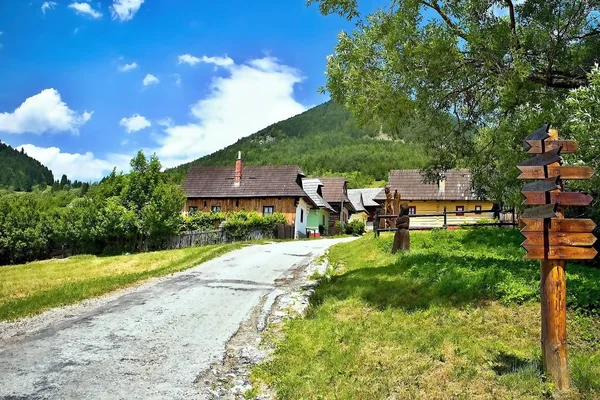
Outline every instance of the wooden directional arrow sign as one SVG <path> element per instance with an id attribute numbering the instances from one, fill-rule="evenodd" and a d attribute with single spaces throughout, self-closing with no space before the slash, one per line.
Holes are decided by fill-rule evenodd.
<path id="1" fill-rule="evenodd" d="M 532 218 L 539 219 L 552 218 L 557 216 L 556 209 L 556 205 L 554 204 L 547 205 L 526 209 L 523 214 L 523 218 Z"/>
<path id="2" fill-rule="evenodd" d="M 593 201 L 593 197 L 586 193 L 572 192 L 549 192 L 550 203 L 555 204 L 559 204 L 565 206 L 587 206 Z M 522 204 L 531 205 L 542 205 L 547 203 L 547 194 L 544 192 L 527 192 L 523 191 L 522 194 L 526 196 L 526 200 Z"/>
<path id="3" fill-rule="evenodd" d="M 550 178 L 540 181 L 535 181 L 524 185 L 522 192 L 546 192 L 555 190 L 560 189 L 559 185 L 557 184 L 559 177 L 555 175 L 555 177 Z M 546 203 L 541 203 L 544 204 Z"/>
<path id="4" fill-rule="evenodd" d="M 519 166 L 546 166 L 558 162 L 562 161 L 560 154 L 561 148 L 559 148 L 543 153 L 524 161 L 519 164 Z"/>
<path id="5" fill-rule="evenodd" d="M 584 259 L 593 259 L 597 255 L 597 251 L 591 247 L 558 246 L 551 246 L 546 249 L 543 245 L 534 245 L 524 244 L 523 246 L 529 253 L 524 257 L 527 259 L 540 259 L 561 260 Z"/>
<path id="6" fill-rule="evenodd" d="M 591 178 L 594 173 L 592 168 L 585 166 L 546 166 L 548 167 L 540 166 L 518 166 L 519 170 L 522 172 L 518 178 L 522 180 L 527 179 L 546 179 L 546 173 L 545 168 L 546 168 L 549 176 L 555 176 L 559 175 L 561 179 L 572 180 L 582 180 Z"/>
<path id="7" fill-rule="evenodd" d="M 593 232 L 597 225 L 590 219 L 558 219 L 554 218 L 550 220 L 549 227 L 549 232 L 571 232 L 588 233 Z M 522 233 L 529 232 L 544 232 L 544 219 L 532 219 L 524 218 L 520 220 L 526 225 L 521 231 Z"/>
<path id="8" fill-rule="evenodd" d="M 597 238 L 591 233 L 580 233 L 558 232 L 548 232 L 548 245 L 553 246 L 591 246 L 596 242 Z M 521 232 L 526 239 L 522 245 L 539 245 L 543 246 L 545 243 L 544 232 Z"/>
<path id="9" fill-rule="evenodd" d="M 539 128 L 525 138 L 525 141 L 534 140 L 544 140 L 550 137 L 549 130 L 549 124 L 544 124 Z"/>
<path id="10" fill-rule="evenodd" d="M 526 142 L 529 146 L 527 152 L 531 154 L 541 154 L 547 151 L 556 149 L 561 147 L 561 154 L 569 154 L 574 153 L 578 150 L 578 146 L 577 142 L 570 140 L 548 140 L 544 141 L 538 140 L 530 140 Z"/>

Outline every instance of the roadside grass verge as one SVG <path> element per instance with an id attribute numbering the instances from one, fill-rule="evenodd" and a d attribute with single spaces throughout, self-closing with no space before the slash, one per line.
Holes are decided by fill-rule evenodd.
<path id="1" fill-rule="evenodd" d="M 477 228 L 468 230 L 417 232 L 411 233 L 413 251 L 409 254 L 391 255 L 392 234 L 375 239 L 371 234 L 353 242 L 336 245 L 329 250 L 329 261 L 335 268 L 316 290 L 306 317 L 288 321 L 283 330 L 284 340 L 273 334 L 276 349 L 271 360 L 256 367 L 251 375 L 256 387 L 266 384 L 275 390 L 279 399 L 472 399 L 535 399 L 552 397 L 600 399 L 600 271 L 569 263 L 567 268 L 569 353 L 572 388 L 569 392 L 557 394 L 550 381 L 542 373 L 540 348 L 539 263 L 522 259 L 524 252 L 519 246 L 523 240 L 518 231 L 489 228 Z"/>
<path id="2" fill-rule="evenodd" d="M 187 269 L 241 247 L 245 244 L 239 243 L 226 244 L 117 256 L 103 257 L 83 255 L 57 260 L 49 260 L 19 265 L 0 267 L 0 320 L 11 320 L 39 313 L 51 308 L 75 303 L 88 298 L 99 296 L 117 289 L 129 286 L 149 278 L 161 276 Z"/>

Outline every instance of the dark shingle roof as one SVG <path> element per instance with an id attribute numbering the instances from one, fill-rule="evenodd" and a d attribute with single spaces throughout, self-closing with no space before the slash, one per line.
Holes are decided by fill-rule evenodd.
<path id="1" fill-rule="evenodd" d="M 285 197 L 289 196 L 309 198 L 299 184 L 304 174 L 299 166 L 243 166 L 241 182 L 239 186 L 233 186 L 235 167 L 230 167 L 192 167 L 185 178 L 183 188 L 189 198 L 199 197 L 203 198 L 210 197 L 214 198 L 227 197 Z"/>
<path id="2" fill-rule="evenodd" d="M 355 189 L 353 190 L 348 190 L 348 196 L 351 203 L 356 211 L 357 212 L 364 212 L 365 210 L 362 194 L 360 190 Z"/>
<path id="3" fill-rule="evenodd" d="M 345 185 L 347 181 L 345 178 L 339 177 L 324 177 L 322 178 L 318 178 L 323 184 L 324 186 L 322 190 L 323 198 L 328 202 L 350 202 L 344 190 Z"/>
<path id="4" fill-rule="evenodd" d="M 327 209 L 331 211 L 335 211 L 328 202 L 324 200 L 322 196 L 318 192 L 319 186 L 323 186 L 322 182 L 318 179 L 314 178 L 311 179 L 305 178 L 302 181 L 304 191 L 306 192 L 311 199 L 319 208 L 323 208 Z"/>
<path id="5" fill-rule="evenodd" d="M 362 189 L 348 189 L 348 194 L 350 201 L 354 204 L 353 196 L 356 196 L 356 193 L 360 193 L 362 197 L 362 203 L 364 207 L 377 207 L 380 205 L 374 200 L 383 189 L 379 188 L 364 188 Z"/>
<path id="6" fill-rule="evenodd" d="M 388 186 L 392 193 L 398 189 L 402 200 L 478 200 L 471 190 L 471 173 L 469 169 L 454 169 L 449 170 L 445 173 L 446 179 L 444 191 L 440 191 L 438 184 L 434 183 L 431 184 L 423 182 L 423 176 L 419 170 L 391 170 L 389 175 Z M 380 201 L 385 200 L 385 195 L 383 189 L 374 199 Z"/>

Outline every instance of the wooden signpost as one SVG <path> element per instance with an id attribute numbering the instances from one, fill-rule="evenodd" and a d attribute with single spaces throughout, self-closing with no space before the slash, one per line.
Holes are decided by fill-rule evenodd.
<path id="1" fill-rule="evenodd" d="M 525 259 L 539 259 L 541 267 L 541 309 L 542 327 L 541 332 L 543 362 L 545 371 L 552 376 L 558 389 L 568 389 L 569 381 L 567 363 L 566 296 L 565 261 L 570 260 L 594 259 L 598 252 L 592 247 L 597 240 L 592 233 L 597 224 L 588 219 L 565 219 L 563 206 L 588 206 L 593 199 L 589 194 L 574 192 L 563 192 L 563 179 L 588 179 L 595 173 L 591 168 L 583 166 L 562 166 L 560 153 L 574 153 L 578 147 L 576 142 L 567 140 L 559 140 L 557 131 L 544 125 L 526 138 L 524 144 L 526 151 L 536 156 L 522 162 L 518 167 L 522 173 L 518 179 L 542 180 L 525 184 L 522 193 L 526 197 L 524 204 L 537 206 L 524 211 L 522 221 L 524 225 L 522 233 L 526 239 L 522 245 L 528 252 Z"/>

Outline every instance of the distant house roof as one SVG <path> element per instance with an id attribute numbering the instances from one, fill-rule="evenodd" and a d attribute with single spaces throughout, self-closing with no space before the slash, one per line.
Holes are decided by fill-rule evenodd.
<path id="1" fill-rule="evenodd" d="M 377 196 L 377 195 L 384 190 L 380 188 L 365 188 L 361 189 L 348 189 L 348 196 L 350 200 L 354 206 L 354 199 L 357 198 L 357 194 L 360 193 L 361 195 L 362 203 L 364 207 L 379 207 L 379 203 L 374 200 Z"/>
<path id="2" fill-rule="evenodd" d="M 355 211 L 354 208 L 347 195 L 347 191 L 345 190 L 347 181 L 344 177 L 322 177 L 318 178 L 324 185 L 322 190 L 323 194 L 323 198 L 329 203 L 344 203 L 350 211 Z"/>
<path id="3" fill-rule="evenodd" d="M 318 189 L 323 187 L 323 183 L 319 179 L 313 178 L 305 178 L 302 179 L 303 189 L 311 199 L 319 208 L 323 208 L 327 209 L 331 211 L 335 211 L 331 206 L 319 193 L 320 191 L 322 194 L 322 189 L 320 190 Z"/>
<path id="4" fill-rule="evenodd" d="M 393 194 L 394 190 L 398 190 L 402 200 L 480 200 L 474 194 L 471 189 L 471 183 L 472 175 L 470 169 L 455 169 L 449 170 L 445 173 L 445 184 L 429 183 L 424 183 L 421 171 L 417 170 L 391 170 L 389 175 L 388 186 Z M 374 198 L 380 202 L 385 200 L 385 194 L 383 190 Z"/>
<path id="5" fill-rule="evenodd" d="M 348 197 L 354 208 L 355 208 L 356 212 L 366 212 L 366 210 L 363 201 L 363 197 L 361 191 L 357 189 L 352 189 L 354 190 L 348 190 Z"/>
<path id="6" fill-rule="evenodd" d="M 235 167 L 192 167 L 184 179 L 183 188 L 188 198 L 267 197 L 309 197 L 300 185 L 304 174 L 299 166 L 243 166 L 240 186 L 234 186 L 234 179 Z"/>

